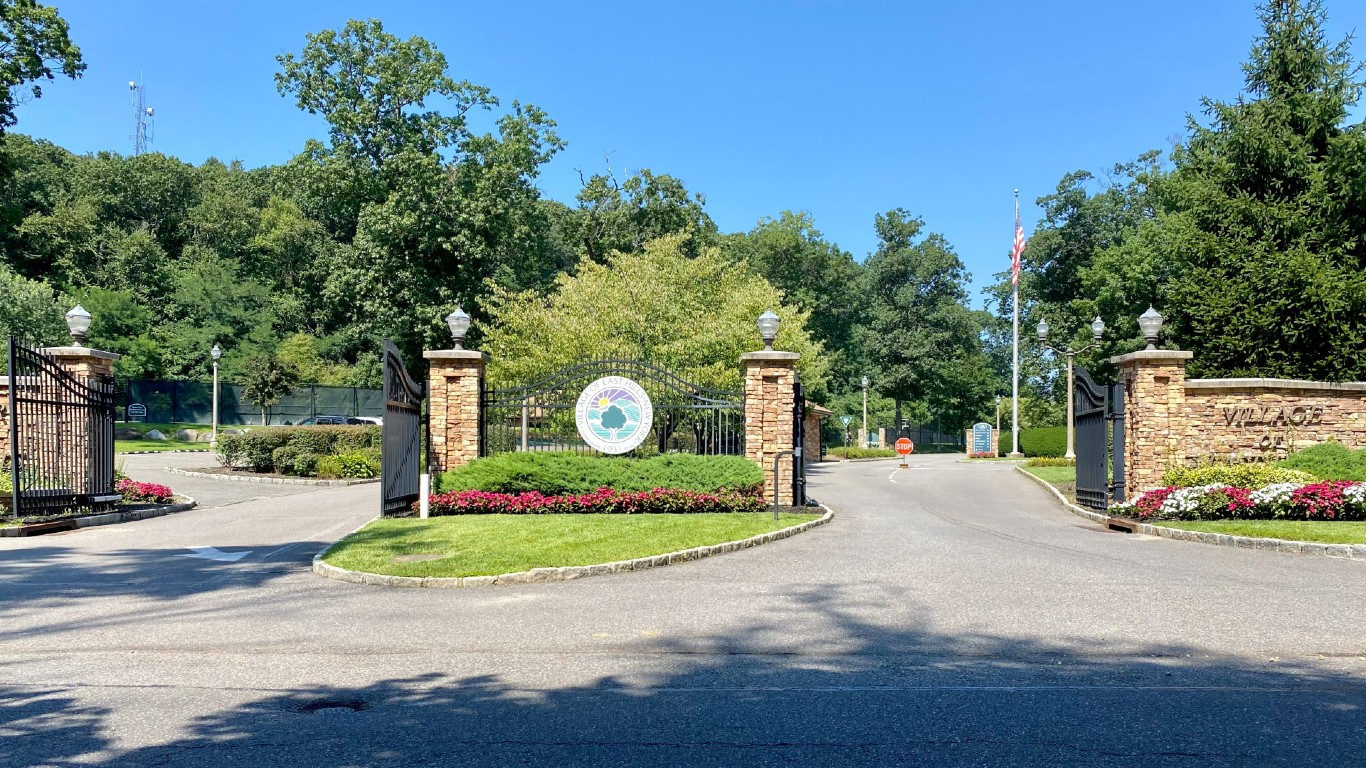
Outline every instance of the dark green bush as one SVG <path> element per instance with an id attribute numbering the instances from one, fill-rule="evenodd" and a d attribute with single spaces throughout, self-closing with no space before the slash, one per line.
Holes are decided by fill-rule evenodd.
<path id="1" fill-rule="evenodd" d="M 1336 442 L 1330 442 L 1308 448 L 1291 455 L 1285 460 L 1278 462 L 1278 466 L 1306 472 L 1321 480 L 1348 480 L 1366 482 L 1366 449 L 1351 450 Z"/>
<path id="2" fill-rule="evenodd" d="M 1027 457 L 1062 457 L 1066 452 L 1066 426 L 1039 427 L 1020 430 L 1020 450 Z M 1008 455 L 1012 447 L 1012 432 L 1008 429 L 1002 429 L 998 442 L 998 450 L 1001 456 Z"/>
<path id="3" fill-rule="evenodd" d="M 303 477 L 308 477 L 316 475 L 317 467 L 320 457 L 317 453 L 302 452 L 298 454 L 294 462 L 292 475 L 293 474 Z"/>
<path id="4" fill-rule="evenodd" d="M 249 430 L 239 435 L 221 435 L 217 448 L 222 465 L 258 472 L 278 471 L 282 473 L 293 470 L 295 459 L 287 452 L 281 455 L 281 461 L 275 461 L 275 451 L 287 447 L 293 451 L 293 456 L 304 454 L 323 456 L 378 449 L 381 444 L 380 426 L 353 426 L 268 427 Z"/>
<path id="5" fill-rule="evenodd" d="M 894 449 L 869 448 L 852 446 L 846 447 L 841 446 L 828 449 L 827 455 L 847 459 L 884 458 L 899 456 Z"/>
<path id="6" fill-rule="evenodd" d="M 318 477 L 330 479 L 362 479 L 376 477 L 379 473 L 380 467 L 378 463 L 359 451 L 355 451 L 347 453 L 325 456 L 318 460 L 316 469 Z"/>
<path id="7" fill-rule="evenodd" d="M 290 445 L 286 445 L 276 449 L 272 453 L 272 464 L 275 472 L 281 474 L 289 474 L 294 471 L 294 468 L 299 451 Z"/>
<path id="8" fill-rule="evenodd" d="M 689 454 L 666 454 L 644 459 L 584 456 L 566 453 L 527 453 L 506 454 L 478 460 L 442 475 L 439 486 L 442 491 L 475 490 L 510 493 L 537 491 L 551 495 L 588 493 L 602 487 L 625 491 L 645 491 L 657 488 L 670 488 L 706 492 L 725 490 L 756 494 L 762 487 L 764 473 L 750 460 L 735 456 L 700 456 Z"/>

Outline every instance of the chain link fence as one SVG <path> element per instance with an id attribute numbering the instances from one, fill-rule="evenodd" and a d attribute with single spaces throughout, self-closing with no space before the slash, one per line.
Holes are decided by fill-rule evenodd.
<path id="1" fill-rule="evenodd" d="M 127 421 L 128 406 L 138 404 L 145 407 L 147 416 L 132 419 L 152 423 L 174 423 L 207 424 L 212 421 L 213 386 L 211 382 L 171 381 L 135 379 L 116 380 L 116 404 L 119 420 Z M 376 388 L 342 387 L 309 384 L 301 384 L 269 410 L 269 425 L 289 425 L 314 416 L 325 415 L 380 417 L 384 416 L 383 390 Z M 261 408 L 244 396 L 242 385 L 219 382 L 219 423 L 223 425 L 262 425 Z"/>

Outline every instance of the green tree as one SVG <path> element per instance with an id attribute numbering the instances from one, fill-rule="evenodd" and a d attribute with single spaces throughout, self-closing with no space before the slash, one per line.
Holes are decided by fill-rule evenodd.
<path id="1" fill-rule="evenodd" d="M 880 242 L 877 251 L 865 262 L 862 292 L 870 301 L 866 346 L 874 388 L 897 401 L 898 419 L 902 421 L 901 404 L 911 401 L 923 403 L 945 425 L 955 429 L 983 414 L 993 386 L 982 350 L 976 318 L 965 305 L 967 298 L 964 285 L 968 277 L 962 262 L 942 235 L 934 233 L 921 237 L 924 222 L 901 208 L 876 216 L 875 223 Z"/>
<path id="2" fill-rule="evenodd" d="M 696 236 L 685 241 L 691 255 L 696 255 L 697 249 L 714 243 L 716 226 L 704 209 L 706 199 L 700 194 L 690 193 L 679 179 L 667 174 L 656 175 L 648 169 L 643 169 L 619 183 L 610 170 L 605 174 L 596 174 L 586 179 L 577 197 L 579 205 L 574 221 L 577 243 L 592 260 L 603 263 L 613 251 L 626 253 L 638 251 L 648 242 L 671 234 L 690 232 Z"/>
<path id="3" fill-rule="evenodd" d="M 293 391 L 298 382 L 298 372 L 289 364 L 275 356 L 259 356 L 251 359 L 240 378 L 245 397 L 256 404 L 262 410 L 262 425 L 269 425 L 269 410 Z"/>
<path id="4" fill-rule="evenodd" d="M 30 343 L 47 344 L 61 343 L 68 338 L 64 317 L 65 309 L 58 303 L 55 291 L 47 283 L 27 279 L 0 265 L 0 296 L 5 297 L 0 303 L 0 337 L 14 335 Z"/>
<path id="5" fill-rule="evenodd" d="M 738 356 L 759 348 L 756 319 L 771 308 L 782 320 L 775 348 L 800 353 L 798 369 L 805 385 L 819 388 L 826 377 L 826 362 L 820 345 L 812 340 L 806 328 L 809 314 L 783 303 L 781 294 L 761 277 L 737 268 L 718 249 L 703 247 L 696 258 L 689 258 L 685 235 L 673 235 L 646 244 L 640 253 L 612 253 L 602 265 L 585 255 L 574 274 L 563 274 L 548 297 L 532 292 L 511 293 L 495 286 L 487 308 L 483 347 L 492 354 L 489 377 L 496 384 L 527 383 L 569 364 L 606 357 L 650 360 L 699 385 L 735 391 L 742 384 Z"/>
<path id="6" fill-rule="evenodd" d="M 54 68 L 66 77 L 79 78 L 86 68 L 79 48 L 70 40 L 68 23 L 57 13 L 57 9 L 31 0 L 0 0 L 0 89 L 0 135 L 17 122 L 13 108 L 27 98 L 24 92 L 27 87 L 28 95 L 37 100 L 42 94 L 41 80 L 55 80 Z"/>
<path id="7" fill-rule="evenodd" d="M 1363 87 L 1347 39 L 1333 46 L 1325 40 L 1323 7 L 1317 0 L 1272 0 L 1259 8 L 1263 29 L 1245 66 L 1245 93 L 1234 102 L 1203 101 L 1209 125 L 1190 119 L 1190 140 L 1173 155 L 1176 169 L 1166 191 L 1164 256 L 1173 266 L 1167 307 L 1172 338 L 1195 353 L 1190 372 L 1197 376 L 1270 376 L 1327 380 L 1361 380 L 1366 374 L 1366 226 L 1366 128 L 1348 123 L 1348 108 L 1357 104 Z"/>

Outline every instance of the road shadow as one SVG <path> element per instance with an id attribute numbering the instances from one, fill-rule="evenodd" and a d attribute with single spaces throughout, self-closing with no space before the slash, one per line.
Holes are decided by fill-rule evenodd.
<path id="1" fill-rule="evenodd" d="M 928 765 L 1233 766 L 1358 764 L 1365 744 L 1366 685 L 1330 660 L 1211 658 L 1179 641 L 1119 651 L 1062 639 L 1042 642 L 989 634 L 943 634 L 912 620 L 892 627 L 849 609 L 849 600 L 896 602 L 900 596 L 816 585 L 794 585 L 787 600 L 725 635 L 661 638 L 588 651 L 545 651 L 541 667 L 456 676 L 437 671 L 362 684 L 270 691 L 215 690 L 216 711 L 191 718 L 178 736 L 160 744 L 120 749 L 110 734 L 111 708 L 91 705 L 67 688 L 0 689 L 5 715 L 0 762 L 7 765 L 188 766 L 467 766 Z M 536 682 L 573 678 L 580 665 L 601 669 L 607 658 L 621 666 L 568 684 Z M 797 614 L 827 628 L 816 637 L 791 633 Z M 140 701 L 140 713 L 162 699 Z"/>

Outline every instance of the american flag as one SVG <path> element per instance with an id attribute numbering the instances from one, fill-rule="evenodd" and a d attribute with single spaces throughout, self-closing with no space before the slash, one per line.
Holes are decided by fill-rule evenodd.
<path id="1" fill-rule="evenodd" d="M 1021 261 L 1022 255 L 1025 249 L 1026 242 L 1019 215 L 1018 202 L 1017 198 L 1016 205 L 1016 216 L 1014 240 L 1011 254 L 1012 262 L 1012 285 L 1018 285 L 1021 267 Z"/>

